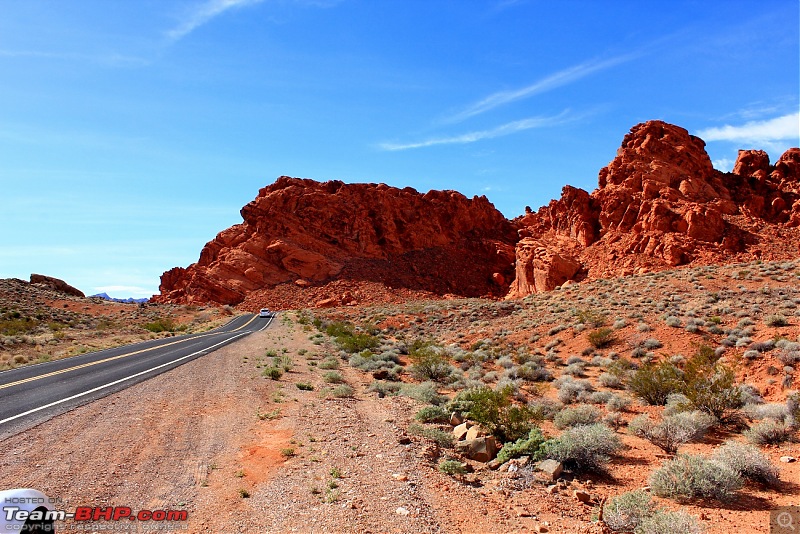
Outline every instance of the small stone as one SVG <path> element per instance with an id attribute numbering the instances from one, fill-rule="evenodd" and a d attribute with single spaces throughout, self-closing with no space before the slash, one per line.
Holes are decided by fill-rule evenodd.
<path id="1" fill-rule="evenodd" d="M 392 478 L 399 481 L 408 481 L 408 476 L 398 473 L 394 473 L 393 475 L 392 473 Z"/>
<path id="2" fill-rule="evenodd" d="M 456 441 L 461 441 L 465 438 L 469 429 L 468 423 L 466 422 L 456 426 L 453 430 L 453 435 Z"/>
<path id="3" fill-rule="evenodd" d="M 544 533 L 549 532 L 549 528 L 543 525 L 538 525 L 536 529 L 537 532 L 540 533 Z"/>
<path id="4" fill-rule="evenodd" d="M 537 469 L 545 473 L 552 480 L 557 480 L 563 470 L 562 463 L 552 459 L 549 459 L 542 461 L 537 465 Z"/>
<path id="5" fill-rule="evenodd" d="M 463 418 L 459 413 L 455 412 L 454 411 L 451 415 L 449 420 L 451 425 L 455 427 L 456 426 L 461 425 L 464 421 L 463 422 Z"/>
<path id="6" fill-rule="evenodd" d="M 398 443 L 403 445 L 410 444 L 411 442 L 411 438 L 406 435 L 402 435 L 398 437 Z"/>
<path id="7" fill-rule="evenodd" d="M 486 436 L 487 434 L 481 427 L 477 426 L 473 426 L 468 429 L 465 439 L 467 440 L 471 440 Z"/>
<path id="8" fill-rule="evenodd" d="M 546 490 L 548 494 L 554 494 L 558 493 L 558 486 L 554 484 L 555 485 L 552 485 L 548 486 Z"/>
<path id="9" fill-rule="evenodd" d="M 499 460 L 495 458 L 496 459 L 494 459 L 487 463 L 487 467 L 492 470 L 496 470 L 500 468 L 502 464 L 501 464 Z"/>
<path id="10" fill-rule="evenodd" d="M 577 490 L 573 490 L 573 497 L 580 502 L 585 503 L 589 503 L 591 500 L 591 495 L 588 493 L 583 491 Z"/>
<path id="11" fill-rule="evenodd" d="M 792 463 L 798 460 L 794 457 L 790 456 L 782 456 L 781 458 L 780 456 L 780 461 L 784 463 Z"/>
<path id="12" fill-rule="evenodd" d="M 407 509 L 403 507 L 398 507 L 396 510 L 396 514 L 399 515 L 404 516 L 408 516 L 410 513 L 411 512 Z"/>

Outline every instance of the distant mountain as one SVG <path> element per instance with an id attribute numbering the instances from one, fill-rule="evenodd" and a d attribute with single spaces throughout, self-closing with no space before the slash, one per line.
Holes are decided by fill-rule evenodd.
<path id="1" fill-rule="evenodd" d="M 103 292 L 95 295 L 91 295 L 90 298 L 100 298 L 109 301 L 121 303 L 141 303 L 148 302 L 149 298 L 141 298 L 137 299 L 131 298 L 123 299 L 110 297 L 107 293 Z"/>

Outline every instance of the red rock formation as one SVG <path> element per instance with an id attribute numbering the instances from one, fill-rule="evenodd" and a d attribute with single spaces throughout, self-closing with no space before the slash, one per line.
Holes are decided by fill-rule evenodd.
<path id="1" fill-rule="evenodd" d="M 518 297 L 534 292 L 550 290 L 568 279 L 613 276 L 692 263 L 708 263 L 752 259 L 757 250 L 768 248 L 773 257 L 797 257 L 797 236 L 790 240 L 769 230 L 780 226 L 800 226 L 800 149 L 789 149 L 773 167 L 764 151 L 740 151 L 733 173 L 723 173 L 714 169 L 704 148 L 705 143 L 682 128 L 659 121 L 650 121 L 634 127 L 625 137 L 615 159 L 599 172 L 599 187 L 591 194 L 569 186 L 564 188 L 561 199 L 518 219 L 520 240 L 517 245 L 517 278 L 512 284 L 509 296 Z"/>
<path id="2" fill-rule="evenodd" d="M 454 191 L 431 191 L 423 195 L 410 188 L 398 189 L 382 184 L 345 184 L 339 181 L 323 182 L 283 177 L 260 191 L 258 197 L 242 209 L 243 223 L 225 230 L 204 247 L 197 264 L 164 272 L 157 301 L 228 303 L 254 309 L 261 307 L 335 306 L 450 295 L 522 297 L 534 292 L 548 291 L 568 281 L 615 276 L 684 265 L 797 257 L 800 240 L 800 149 L 790 149 L 772 166 L 764 151 L 740 151 L 732 174 L 714 170 L 703 141 L 682 128 L 658 120 L 633 126 L 612 162 L 599 172 L 599 187 L 591 193 L 566 185 L 559 200 L 509 222 L 483 196 L 469 199 Z"/>
<path id="3" fill-rule="evenodd" d="M 185 269 L 177 267 L 163 274 L 158 301 L 239 304 L 252 292 L 273 290 L 281 284 L 290 283 L 295 289 L 324 284 L 335 279 L 380 282 L 386 286 L 413 289 L 439 295 L 450 293 L 467 296 L 503 296 L 513 272 L 515 232 L 512 224 L 484 197 L 469 199 L 454 191 L 431 191 L 423 195 L 410 188 L 398 189 L 382 184 L 347 184 L 337 181 L 321 183 L 310 180 L 282 177 L 273 184 L 261 190 L 256 198 L 241 210 L 244 222 L 222 232 L 203 248 L 198 262 Z M 333 295 L 321 299 L 328 305 L 352 302 L 352 298 Z M 314 306 L 315 302 L 295 302 L 299 306 Z"/>

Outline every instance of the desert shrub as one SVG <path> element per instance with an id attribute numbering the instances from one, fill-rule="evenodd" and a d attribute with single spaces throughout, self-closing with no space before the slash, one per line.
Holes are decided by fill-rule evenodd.
<path id="1" fill-rule="evenodd" d="M 417 424 L 411 424 L 408 429 L 409 433 L 423 437 L 436 443 L 441 447 L 450 448 L 453 446 L 454 440 L 452 433 L 446 432 L 434 427 L 430 427 Z"/>
<path id="2" fill-rule="evenodd" d="M 742 487 L 742 480 L 738 473 L 726 466 L 699 456 L 687 455 L 678 455 L 677 457 L 666 462 L 651 474 L 649 481 L 653 493 L 659 496 L 671 498 L 680 502 L 695 499 L 713 499 L 724 501 L 731 499 L 735 491 Z"/>
<path id="3" fill-rule="evenodd" d="M 331 356 L 325 359 L 319 364 L 319 368 L 324 370 L 339 369 L 339 363 L 336 358 Z"/>
<path id="4" fill-rule="evenodd" d="M 650 516 L 655 512 L 656 508 L 649 493 L 640 489 L 624 493 L 609 500 L 603 507 L 603 517 L 606 523 L 612 531 L 619 532 L 628 532 L 632 531 L 646 518 Z"/>
<path id="5" fill-rule="evenodd" d="M 537 456 L 541 458 L 550 458 L 562 462 L 569 468 L 576 471 L 584 471 L 598 469 L 610 460 L 610 456 L 617 452 L 623 445 L 612 429 L 600 422 L 592 425 L 574 427 L 564 431 L 559 437 L 549 440 L 543 444 Z"/>
<path id="6" fill-rule="evenodd" d="M 356 353 L 377 347 L 380 343 L 380 339 L 373 335 L 366 333 L 356 333 L 353 326 L 347 323 L 341 322 L 335 322 L 330 324 L 325 328 L 325 332 L 332 337 L 342 350 L 349 353 Z"/>
<path id="7" fill-rule="evenodd" d="M 775 486 L 779 482 L 778 475 L 778 470 L 761 450 L 754 446 L 741 443 L 733 440 L 729 440 L 716 450 L 712 456 L 713 460 L 726 466 L 738 473 L 741 477 L 761 483 L 768 486 Z"/>
<path id="8" fill-rule="evenodd" d="M 431 382 L 425 382 L 418 384 L 402 384 L 399 390 L 399 394 L 416 400 L 426 404 L 440 405 L 444 403 L 447 399 L 438 393 L 437 386 Z"/>
<path id="9" fill-rule="evenodd" d="M 616 389 L 620 389 L 624 387 L 624 384 L 620 376 L 606 372 L 599 375 L 598 380 L 602 386 L 611 388 Z"/>
<path id="10" fill-rule="evenodd" d="M 377 380 L 372 383 L 368 388 L 367 392 L 374 392 L 379 394 L 379 396 L 389 396 L 396 395 L 400 392 L 401 384 L 392 382 L 388 382 Z"/>
<path id="11" fill-rule="evenodd" d="M 577 363 L 566 366 L 568 367 L 562 372 L 566 375 L 577 377 L 585 377 L 585 362 Z"/>
<path id="12" fill-rule="evenodd" d="M 742 413 L 751 420 L 758 421 L 766 419 L 771 419 L 778 422 L 788 422 L 791 415 L 788 406 L 783 403 L 767 403 L 765 404 L 746 404 L 742 409 Z"/>
<path id="13" fill-rule="evenodd" d="M 575 316 L 579 324 L 587 324 L 596 327 L 601 327 L 605 325 L 606 321 L 606 316 L 604 313 L 589 309 L 585 310 L 579 310 L 575 312 Z"/>
<path id="14" fill-rule="evenodd" d="M 601 416 L 601 412 L 596 407 L 589 405 L 578 405 L 578 406 L 566 408 L 559 412 L 554 419 L 554 425 L 559 429 L 563 429 L 580 425 L 586 425 L 598 422 Z"/>
<path id="15" fill-rule="evenodd" d="M 793 430 L 789 424 L 768 419 L 749 427 L 751 428 L 743 433 L 746 439 L 750 442 L 757 445 L 774 444 L 778 444 L 791 439 L 793 435 Z"/>
<path id="16" fill-rule="evenodd" d="M 443 408 L 439 406 L 426 406 L 418 411 L 415 415 L 415 419 L 424 423 L 429 423 L 433 422 L 438 423 L 446 423 L 449 421 L 450 417 L 449 413 Z"/>
<path id="17" fill-rule="evenodd" d="M 458 475 L 462 475 L 467 473 L 466 469 L 463 464 L 459 461 L 450 459 L 443 459 L 438 465 L 438 470 L 443 473 L 451 476 Z"/>
<path id="18" fill-rule="evenodd" d="M 532 420 L 552 420 L 560 412 L 563 407 L 563 404 L 557 401 L 543 397 L 531 401 L 528 406 L 532 411 L 534 415 Z"/>
<path id="19" fill-rule="evenodd" d="M 541 446 L 546 440 L 546 438 L 538 427 L 533 427 L 527 436 L 523 437 L 512 443 L 506 443 L 498 454 L 497 458 L 501 463 L 505 463 L 511 459 L 523 456 L 535 456 Z"/>
<path id="20" fill-rule="evenodd" d="M 608 410 L 617 412 L 626 410 L 631 404 L 631 400 L 627 398 L 620 395 L 612 395 L 605 404 Z"/>
<path id="21" fill-rule="evenodd" d="M 280 368 L 272 366 L 263 369 L 261 375 L 269 378 L 273 380 L 279 380 L 283 374 L 283 370 Z"/>
<path id="22" fill-rule="evenodd" d="M 602 348 L 608 346 L 616 340 L 613 329 L 605 327 L 593 331 L 587 334 L 587 337 L 591 345 L 596 348 Z"/>
<path id="23" fill-rule="evenodd" d="M 588 393 L 593 391 L 594 389 L 590 382 L 586 380 L 575 380 L 570 376 L 562 376 L 553 383 L 558 389 L 558 399 L 563 403 L 568 404 L 574 402 L 583 393 Z"/>
<path id="24" fill-rule="evenodd" d="M 698 411 L 682 412 L 669 416 L 665 416 L 660 422 L 655 423 L 646 415 L 637 416 L 629 424 L 629 431 L 633 434 L 648 440 L 669 454 L 675 454 L 680 445 L 692 441 L 696 441 L 702 438 L 715 422 L 714 418 L 708 414 Z"/>
<path id="25" fill-rule="evenodd" d="M 460 392 L 448 405 L 448 410 L 458 412 L 465 415 L 470 419 L 480 424 L 501 441 L 514 441 L 528 434 L 532 427 L 532 422 L 537 415 L 529 406 L 519 406 L 512 404 L 513 386 L 508 385 L 494 390 L 486 386 L 471 387 Z"/>
<path id="26" fill-rule="evenodd" d="M 164 332 L 173 332 L 176 330 L 177 326 L 173 319 L 168 317 L 162 317 L 141 326 L 151 332 L 157 333 Z"/>
<path id="27" fill-rule="evenodd" d="M 628 385 L 633 394 L 652 405 L 664 405 L 668 395 L 678 392 L 682 389 L 682 372 L 671 363 L 663 361 L 656 365 L 648 364 L 643 366 L 631 375 Z"/>
<path id="28" fill-rule="evenodd" d="M 312 391 L 314 390 L 314 386 L 310 383 L 304 382 L 297 382 L 296 385 L 297 388 L 304 391 Z"/>
<path id="29" fill-rule="evenodd" d="M 336 384 L 340 384 L 345 382 L 343 376 L 339 373 L 335 371 L 329 371 L 323 374 L 323 380 L 328 383 Z"/>
<path id="30" fill-rule="evenodd" d="M 446 356 L 441 353 L 436 347 L 428 345 L 419 348 L 415 348 L 409 351 L 409 358 L 412 362 L 411 369 L 412 374 L 419 380 L 431 380 L 439 382 L 444 382 L 450 377 L 454 369 L 450 364 Z"/>
<path id="31" fill-rule="evenodd" d="M 330 395 L 335 398 L 347 398 L 352 397 L 354 393 L 354 389 L 350 386 L 346 384 L 340 384 L 334 388 L 330 391 Z"/>
<path id="32" fill-rule="evenodd" d="M 786 317 L 782 315 L 777 314 L 775 315 L 769 315 L 765 317 L 764 321 L 767 326 L 774 327 L 782 327 L 788 325 L 788 321 Z"/>
<path id="33" fill-rule="evenodd" d="M 684 380 L 681 384 L 681 392 L 687 397 L 694 408 L 708 413 L 720 420 L 724 420 L 727 414 L 732 410 L 740 407 L 742 398 L 741 391 L 735 384 L 735 374 L 733 369 L 719 363 L 713 349 L 702 345 L 687 363 L 684 370 Z"/>
<path id="34" fill-rule="evenodd" d="M 643 347 L 649 350 L 654 350 L 662 347 L 663 345 L 658 339 L 654 338 L 647 338 L 642 344 Z"/>
<path id="35" fill-rule="evenodd" d="M 634 534 L 700 534 L 702 529 L 695 518 L 682 510 L 676 512 L 661 510 L 657 510 L 655 513 L 642 519 L 638 527 L 634 530 Z"/>

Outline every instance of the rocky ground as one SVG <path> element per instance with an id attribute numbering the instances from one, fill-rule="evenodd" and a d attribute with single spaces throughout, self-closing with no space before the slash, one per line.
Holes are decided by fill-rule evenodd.
<path id="1" fill-rule="evenodd" d="M 0 487 L 32 486 L 75 505 L 108 505 L 187 510 L 189 532 L 609 532 L 608 506 L 614 497 L 642 488 L 662 511 L 686 511 L 694 525 L 706 532 L 769 532 L 769 509 L 796 503 L 800 492 L 798 462 L 782 462 L 781 457 L 800 457 L 789 399 L 794 383 L 795 345 L 800 332 L 799 262 L 759 263 L 713 266 L 575 284 L 521 300 L 501 302 L 475 299 L 417 301 L 403 304 L 282 313 L 270 329 L 146 382 L 56 418 L 2 442 Z M 631 371 L 616 373 L 625 360 L 642 369 L 648 361 L 669 361 L 682 370 L 703 345 L 717 350 L 720 364 L 734 369 L 739 402 L 705 433 L 677 446 L 678 451 L 708 458 L 728 440 L 756 447 L 776 471 L 778 480 L 766 485 L 747 478 L 723 500 L 707 495 L 686 498 L 658 496 L 650 476 L 675 456 L 635 432 L 634 418 L 648 413 L 656 421 L 665 416 L 665 407 L 645 404 L 631 388 Z M 438 410 L 450 415 L 447 401 L 482 384 L 497 392 L 510 385 L 514 404 L 538 409 L 535 421 L 547 438 L 563 437 L 569 430 L 567 414 L 590 412 L 622 443 L 599 466 L 580 469 L 567 463 L 555 479 L 533 468 L 538 461 L 525 455 L 504 464 L 471 460 L 452 443 L 453 425 L 429 417 Z M 426 381 L 413 352 L 423 339 L 441 358 L 435 381 Z M 766 423 L 783 429 L 779 437 L 754 432 Z M 608 327 L 608 341 L 596 347 L 591 334 Z"/>

